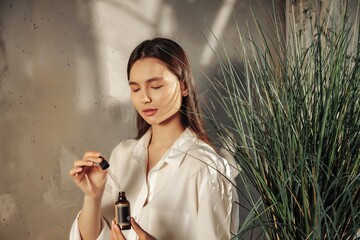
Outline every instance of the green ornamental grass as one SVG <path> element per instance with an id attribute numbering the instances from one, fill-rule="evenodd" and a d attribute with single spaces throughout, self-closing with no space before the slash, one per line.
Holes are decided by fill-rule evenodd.
<path id="1" fill-rule="evenodd" d="M 235 238 L 242 239 L 355 239 L 360 237 L 356 235 L 360 227 L 360 102 L 360 53 L 359 30 L 353 22 L 349 21 L 346 7 L 336 16 L 330 12 L 324 19 L 320 19 L 311 31 L 305 45 L 303 40 L 293 27 L 286 41 L 276 20 L 272 32 L 277 37 L 275 41 L 268 38 L 269 33 L 258 24 L 258 30 L 262 40 L 260 44 L 255 44 L 250 32 L 246 37 L 239 32 L 240 46 L 238 47 L 243 65 L 234 64 L 224 51 L 216 55 L 221 69 L 221 78 L 212 79 L 216 108 L 206 116 L 212 123 L 219 138 L 218 144 L 234 157 L 242 184 L 239 188 L 241 199 L 239 205 L 246 216 L 240 219 L 240 225 Z M 226 125 L 213 115 L 220 110 L 226 113 L 228 119 Z"/>

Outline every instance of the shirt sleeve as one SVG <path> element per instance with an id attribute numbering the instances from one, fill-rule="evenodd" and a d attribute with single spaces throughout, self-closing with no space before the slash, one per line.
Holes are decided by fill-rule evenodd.
<path id="1" fill-rule="evenodd" d="M 102 228 L 97 240 L 109 240 L 110 238 L 110 229 L 109 220 L 114 218 L 114 211 L 113 213 L 114 205 L 113 195 L 112 193 L 113 189 L 112 184 L 113 184 L 111 179 L 107 177 L 107 180 L 102 200 L 101 207 L 102 218 L 101 219 L 101 224 Z M 79 212 L 77 216 L 72 225 L 69 236 L 69 240 L 82 240 L 79 229 L 78 224 L 78 219 L 81 212 Z"/>
<path id="2" fill-rule="evenodd" d="M 202 180 L 203 183 L 200 189 L 199 198 L 199 204 L 196 227 L 196 239 L 199 240 L 203 239 L 212 240 L 227 240 L 231 238 L 230 230 L 232 214 L 233 190 L 231 182 L 230 183 L 231 178 L 226 178 L 220 173 L 210 167 L 207 167 L 207 174 L 201 177 L 205 180 Z"/>
<path id="3" fill-rule="evenodd" d="M 78 218 L 81 212 L 80 211 L 73 223 L 70 231 L 69 240 L 82 240 L 79 229 L 78 224 Z M 102 217 L 101 222 L 102 225 L 102 229 L 97 239 L 98 240 L 106 240 L 110 239 L 110 229 L 105 219 Z"/>

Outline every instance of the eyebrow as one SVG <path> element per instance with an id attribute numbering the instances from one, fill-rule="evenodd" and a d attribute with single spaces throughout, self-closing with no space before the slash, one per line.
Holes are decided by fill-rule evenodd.
<path id="1" fill-rule="evenodd" d="M 152 83 L 151 82 L 163 80 L 163 78 L 161 77 L 155 77 L 150 79 L 149 79 L 144 82 L 148 83 Z M 130 86 L 133 85 L 140 85 L 136 82 L 132 81 L 128 81 L 128 83 Z"/>

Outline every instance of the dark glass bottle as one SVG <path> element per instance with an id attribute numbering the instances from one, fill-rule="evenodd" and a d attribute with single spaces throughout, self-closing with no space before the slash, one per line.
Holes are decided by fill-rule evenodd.
<path id="1" fill-rule="evenodd" d="M 119 196 L 117 201 L 115 204 L 115 218 L 116 222 L 119 226 L 121 230 L 127 230 L 131 228 L 130 219 L 130 204 L 125 195 L 125 192 L 119 192 Z"/>

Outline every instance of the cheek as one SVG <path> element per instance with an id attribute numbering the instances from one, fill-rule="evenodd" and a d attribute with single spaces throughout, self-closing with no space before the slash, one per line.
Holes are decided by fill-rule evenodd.
<path id="1" fill-rule="evenodd" d="M 165 99 L 163 99 L 163 102 L 165 106 L 169 108 L 174 110 L 178 110 L 180 108 L 182 99 L 180 94 L 178 92 L 174 92 L 176 93 L 173 93 Z"/>
<path id="2" fill-rule="evenodd" d="M 177 86 L 176 88 L 168 89 L 162 96 L 162 102 L 166 105 L 172 106 L 177 105 L 178 102 L 180 98 L 180 102 L 181 100 L 180 94 L 180 90 Z"/>

